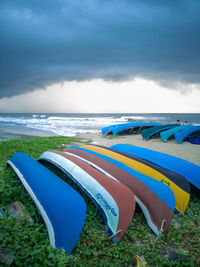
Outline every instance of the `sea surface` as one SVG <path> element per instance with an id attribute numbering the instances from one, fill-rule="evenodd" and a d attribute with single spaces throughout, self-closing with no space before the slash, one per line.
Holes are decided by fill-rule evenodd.
<path id="1" fill-rule="evenodd" d="M 178 118 L 182 123 L 186 122 L 193 124 L 200 124 L 200 113 L 191 114 L 189 113 L 182 114 L 166 113 L 141 113 L 99 114 L 87 114 L 79 113 L 81 114 L 57 113 L 37 113 L 33 114 L 27 113 L 0 113 L 0 130 L 5 129 L 27 131 L 31 131 L 46 135 L 47 136 L 55 136 L 59 135 L 66 136 L 75 136 L 84 134 L 89 133 L 96 133 L 100 132 L 103 127 L 115 124 L 129 122 L 156 122 L 164 124 L 171 123 L 175 123 Z"/>

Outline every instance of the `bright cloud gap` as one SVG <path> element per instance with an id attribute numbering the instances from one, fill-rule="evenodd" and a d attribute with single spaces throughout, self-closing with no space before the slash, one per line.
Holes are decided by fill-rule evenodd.
<path id="1" fill-rule="evenodd" d="M 188 84 L 180 83 L 176 85 L 188 93 L 182 95 L 181 90 L 170 90 L 170 88 L 163 87 L 156 82 L 139 78 L 136 79 L 122 82 L 110 82 L 99 79 L 95 79 L 88 81 L 76 82 L 78 81 L 65 82 L 61 84 L 54 84 L 43 90 L 40 89 L 24 94 L 7 98 L 0 99 L 0 112 L 39 112 L 72 113 L 200 113 L 200 107 L 199 103 L 200 95 L 199 86 L 194 84 Z"/>

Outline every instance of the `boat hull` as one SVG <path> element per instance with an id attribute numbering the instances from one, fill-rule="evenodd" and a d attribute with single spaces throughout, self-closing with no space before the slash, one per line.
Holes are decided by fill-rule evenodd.
<path id="1" fill-rule="evenodd" d="M 104 218 L 106 226 L 107 231 L 111 236 L 113 241 L 117 243 L 119 242 L 125 233 L 129 225 L 134 214 L 135 208 L 135 201 L 134 194 L 125 186 L 117 181 L 111 179 L 97 170 L 93 168 L 85 162 L 71 155 L 67 155 L 66 153 L 58 151 L 47 151 L 42 154 L 39 159 L 41 161 L 47 161 L 51 163 L 56 166 L 67 174 L 92 200 L 96 204 Z"/>
<path id="2" fill-rule="evenodd" d="M 175 134 L 176 133 L 185 129 L 189 127 L 191 127 L 191 125 L 180 125 L 182 126 L 178 126 L 165 131 L 162 131 L 160 134 L 160 136 L 163 142 L 167 142 L 169 138 Z"/>
<path id="3" fill-rule="evenodd" d="M 183 130 L 174 134 L 175 138 L 179 144 L 181 144 L 185 138 L 192 134 L 196 133 L 196 134 L 200 133 L 200 125 L 198 126 L 192 126 Z"/>
<path id="4" fill-rule="evenodd" d="M 124 133 L 131 134 L 133 132 L 141 132 L 141 130 L 146 129 L 148 129 L 155 126 L 159 126 L 162 124 L 156 123 L 146 123 L 136 122 L 134 123 L 126 123 L 121 125 L 115 126 L 112 130 L 113 135 L 123 134 Z"/>
<path id="5" fill-rule="evenodd" d="M 199 190 L 200 190 L 200 166 L 196 165 L 192 163 L 177 157 L 176 157 L 163 153 L 140 147 L 130 145 L 118 144 L 119 145 L 114 145 L 110 147 L 130 154 L 131 154 L 135 155 L 154 163 L 160 166 L 178 173 L 186 178 L 190 184 L 191 184 Z"/>
<path id="6" fill-rule="evenodd" d="M 175 203 L 174 195 L 170 189 L 164 185 L 146 176 L 141 174 L 126 166 L 122 163 L 101 154 L 83 148 L 71 146 L 64 150 L 67 153 L 71 153 L 76 155 L 86 160 L 92 164 L 94 164 L 94 168 L 99 168 L 113 177 L 125 185 L 130 188 L 135 195 L 137 202 L 141 208 L 146 218 L 147 222 L 149 226 L 158 236 L 162 232 L 160 231 L 163 221 L 166 221 L 163 232 L 164 231 L 165 233 L 170 224 L 173 214 Z M 172 202 L 171 209 L 165 202 L 167 197 Z"/>
<path id="7" fill-rule="evenodd" d="M 84 224 L 86 215 L 86 205 L 84 199 L 72 188 L 53 173 L 29 156 L 23 153 L 19 152 L 14 154 L 7 163 L 11 166 L 32 198 L 40 212 L 43 219 L 47 227 L 51 246 L 56 248 L 63 249 L 68 253 L 71 253 L 78 240 Z"/>
<path id="8" fill-rule="evenodd" d="M 188 204 L 191 195 L 186 192 L 170 179 L 166 176 L 162 174 L 162 173 L 151 167 L 146 164 L 136 161 L 138 160 L 131 159 L 131 158 L 120 154 L 120 153 L 110 150 L 115 147 L 111 147 L 111 149 L 104 147 L 102 147 L 95 145 L 84 145 L 80 147 L 82 147 L 96 152 L 105 155 L 121 162 L 129 167 L 134 169 L 134 170 L 154 179 L 160 182 L 164 182 L 173 192 L 176 200 L 176 210 L 181 213 L 184 212 Z"/>
<path id="9" fill-rule="evenodd" d="M 141 131 L 142 137 L 146 140 L 147 140 L 158 133 L 161 133 L 159 132 L 163 131 L 179 126 L 176 124 L 166 124 L 166 125 L 151 127 L 153 128 L 146 129 Z"/>

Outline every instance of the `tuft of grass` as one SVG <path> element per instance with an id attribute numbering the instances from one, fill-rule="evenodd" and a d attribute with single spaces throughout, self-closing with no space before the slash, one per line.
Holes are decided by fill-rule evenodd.
<path id="1" fill-rule="evenodd" d="M 0 264 L 10 264 L 14 266 L 118 266 L 135 266 L 136 262 L 135 255 L 144 255 L 145 259 L 149 266 L 200 266 L 200 260 L 199 256 L 200 246 L 200 202 L 197 196 L 191 195 L 190 203 L 185 215 L 175 215 L 169 228 L 166 234 L 160 237 L 156 237 L 147 225 L 143 214 L 138 207 L 125 235 L 120 244 L 116 245 L 109 240 L 105 227 L 103 219 L 97 208 L 89 198 L 68 177 L 59 170 L 51 165 L 47 165 L 48 168 L 79 192 L 85 199 L 87 206 L 87 214 L 85 224 L 79 240 L 76 246 L 70 255 L 66 254 L 63 250 L 53 249 L 50 245 L 47 230 L 40 214 L 31 198 L 12 169 L 6 165 L 6 161 L 16 152 L 22 152 L 26 153 L 37 160 L 41 153 L 50 149 L 59 150 L 63 150 L 67 144 L 81 143 L 81 139 L 66 137 L 42 137 L 38 138 L 23 139 L 0 142 L 0 210 L 4 214 L 0 219 Z M 25 207 L 26 214 L 34 220 L 29 222 L 26 218 L 10 218 L 7 211 L 8 204 L 15 201 L 20 201 Z M 12 260 L 9 262 L 5 255 L 9 255 Z"/>

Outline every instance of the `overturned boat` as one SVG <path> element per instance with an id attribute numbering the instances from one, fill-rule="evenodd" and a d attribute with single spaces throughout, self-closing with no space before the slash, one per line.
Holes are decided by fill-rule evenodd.
<path id="1" fill-rule="evenodd" d="M 154 163 L 167 169 L 171 170 L 180 174 L 187 179 L 190 184 L 200 190 L 200 166 L 197 165 L 190 162 L 174 156 L 152 150 L 140 147 L 129 145 L 122 144 L 119 144 L 111 146 L 111 148 L 141 157 L 142 158 Z"/>
<path id="2" fill-rule="evenodd" d="M 125 123 L 121 125 L 115 126 L 112 130 L 113 135 L 125 134 L 140 133 L 142 130 L 152 128 L 150 127 L 159 126 L 162 124 L 156 123 L 146 123 L 138 122 L 134 122 L 132 123 Z"/>
<path id="3" fill-rule="evenodd" d="M 64 150 L 66 153 L 70 153 L 77 156 L 86 161 L 94 167 L 98 169 L 102 172 L 111 175 L 111 178 L 117 179 L 121 183 L 125 185 L 130 188 L 135 195 L 136 202 L 142 210 L 149 226 L 156 235 L 158 235 L 167 230 L 171 222 L 173 216 L 175 204 L 175 200 L 174 195 L 170 188 L 169 188 L 163 184 L 140 173 L 135 171 L 122 163 L 106 156 L 84 148 L 71 146 Z"/>
<path id="4" fill-rule="evenodd" d="M 157 123 L 153 123 L 149 122 L 148 123 L 142 122 L 130 122 L 128 123 L 124 123 L 107 126 L 102 128 L 102 135 L 106 136 L 109 135 L 126 134 L 130 134 L 135 132 L 139 132 L 143 129 L 146 129 L 154 126 L 158 126 L 162 124 Z"/>
<path id="5" fill-rule="evenodd" d="M 191 125 L 182 125 L 180 126 L 179 126 L 163 131 L 160 133 L 160 136 L 163 142 L 167 142 L 169 138 L 173 136 L 174 134 L 187 128 L 193 126 Z"/>
<path id="6" fill-rule="evenodd" d="M 39 159 L 40 162 L 47 161 L 51 163 L 60 169 L 80 187 L 91 199 L 97 206 L 102 214 L 106 224 L 106 228 L 111 237 L 110 237 L 114 242 L 118 243 L 121 239 L 125 233 L 131 221 L 134 214 L 135 208 L 135 200 L 134 195 L 129 188 L 115 180 L 111 179 L 107 176 L 80 159 L 71 155 L 58 151 L 48 151 L 43 153 L 42 153 Z"/>
<path id="7" fill-rule="evenodd" d="M 43 219 L 47 227 L 49 237 L 51 246 L 55 248 L 64 249 L 67 253 L 71 253 L 78 240 L 84 224 L 86 215 L 86 205 L 84 200 L 77 192 L 44 166 L 29 156 L 24 153 L 18 152 L 13 155 L 6 163 L 11 166 L 19 178 L 38 208 Z"/>
<path id="8" fill-rule="evenodd" d="M 130 156 L 120 154 L 119 152 L 114 151 L 110 150 L 116 147 L 112 146 L 111 149 L 95 145 L 82 145 L 81 147 L 88 149 L 107 156 L 121 162 L 127 166 L 134 169 L 134 170 L 165 184 L 173 191 L 176 201 L 176 210 L 183 213 L 185 210 L 189 202 L 190 196 L 190 195 L 187 191 L 183 190 L 180 186 L 176 184 L 172 177 L 168 177 L 159 171 L 145 163 L 129 157 Z"/>
<path id="9" fill-rule="evenodd" d="M 176 124 L 167 124 L 165 125 L 152 127 L 152 128 L 142 130 L 141 132 L 142 136 L 145 140 L 147 140 L 153 136 L 163 131 L 179 126 Z"/>
<path id="10" fill-rule="evenodd" d="M 118 150 L 113 148 L 110 148 L 111 151 L 116 152 L 129 158 L 144 164 L 157 171 L 164 176 L 160 182 L 168 186 L 173 190 L 175 197 L 176 201 L 175 212 L 177 213 L 182 212 L 180 213 L 184 214 L 189 203 L 190 197 L 190 185 L 187 179 L 183 176 L 173 171 L 162 167 L 158 165 L 144 159 L 140 157 L 124 152 Z M 166 180 L 164 177 L 166 177 L 170 180 Z"/>
<path id="11" fill-rule="evenodd" d="M 174 134 L 176 141 L 177 139 L 177 142 L 181 144 L 185 138 L 191 136 L 189 135 L 193 135 L 194 136 L 199 134 L 200 132 L 200 125 L 194 125 L 192 126 L 187 128 L 179 132 L 175 133 L 175 136 Z"/>

